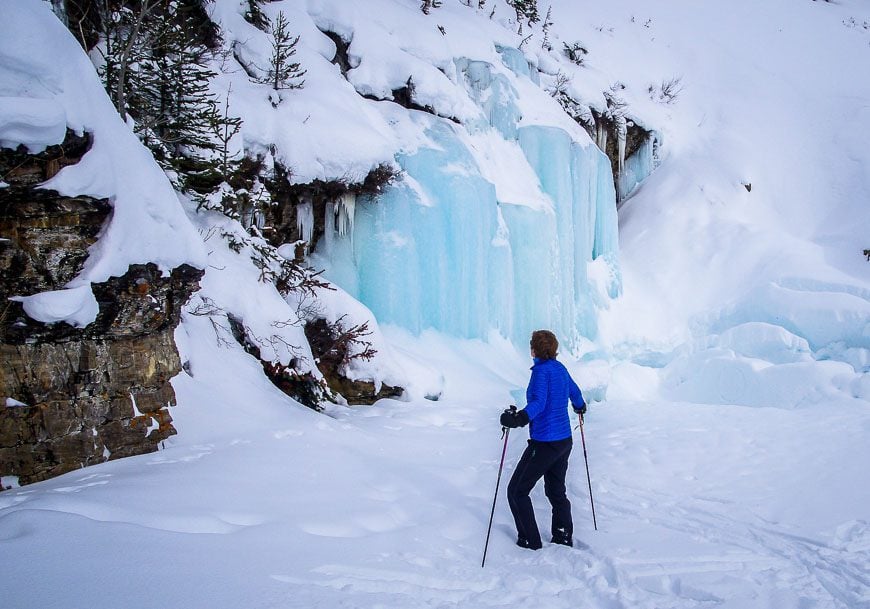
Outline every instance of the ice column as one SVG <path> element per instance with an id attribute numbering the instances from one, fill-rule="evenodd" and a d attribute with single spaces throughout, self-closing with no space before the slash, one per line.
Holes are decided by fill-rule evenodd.
<path id="1" fill-rule="evenodd" d="M 517 124 L 521 118 L 521 113 L 513 101 L 518 95 L 504 76 L 492 73 L 492 66 L 485 62 L 462 59 L 456 61 L 459 72 L 464 73 L 470 96 L 483 110 L 487 123 L 468 125 L 469 130 L 476 130 L 494 128 L 508 141 L 517 140 Z M 523 57 L 522 64 L 528 74 L 528 66 Z"/>
<path id="2" fill-rule="evenodd" d="M 311 200 L 305 200 L 296 207 L 297 221 L 297 228 L 300 234 L 300 239 L 310 244 L 313 235 L 314 225 L 314 219 L 313 204 Z"/>
<path id="3" fill-rule="evenodd" d="M 353 193 L 344 193 L 340 198 L 338 202 L 338 212 L 337 227 L 339 235 L 342 236 L 352 232 L 354 221 L 356 197 Z"/>
<path id="4" fill-rule="evenodd" d="M 635 153 L 626 160 L 624 166 L 617 176 L 617 188 L 618 200 L 622 200 L 632 193 L 639 183 L 651 174 L 655 167 L 654 151 L 657 134 L 653 134 L 644 141 Z"/>
<path id="5" fill-rule="evenodd" d="M 509 272 L 503 245 L 498 244 L 499 222 L 494 185 L 482 178 L 473 158 L 453 130 L 461 128 L 433 118 L 428 134 L 438 148 L 422 148 L 411 155 L 399 155 L 397 159 L 407 175 L 404 180 L 390 187 L 376 199 L 362 199 L 357 207 L 354 235 L 354 253 L 359 273 L 358 298 L 371 308 L 379 321 L 403 326 L 413 331 L 431 327 L 461 337 L 485 337 L 491 327 L 506 330 L 505 299 L 510 297 L 503 279 Z"/>
<path id="6" fill-rule="evenodd" d="M 616 118 L 617 145 L 618 167 L 617 172 L 621 175 L 625 162 L 626 143 L 627 131 L 627 126 L 625 117 L 620 113 Z"/>
<path id="7" fill-rule="evenodd" d="M 535 126 L 520 129 L 519 142 L 531 165 L 538 175 L 543 189 L 554 202 L 553 227 L 542 217 L 530 226 L 508 224 L 512 233 L 517 232 L 520 239 L 530 239 L 538 243 L 549 244 L 548 248 L 535 254 L 539 260 L 537 266 L 530 266 L 530 260 L 517 261 L 515 272 L 518 292 L 535 290 L 541 275 L 541 258 L 546 255 L 550 274 L 547 289 L 549 302 L 544 313 L 540 305 L 521 308 L 516 323 L 515 338 L 521 338 L 533 326 L 545 320 L 563 336 L 576 341 L 581 335 L 593 339 L 597 333 L 596 311 L 599 304 L 597 293 L 587 278 L 587 264 L 603 255 L 609 255 L 608 264 L 616 265 L 618 248 L 615 196 L 608 158 L 590 142 L 583 144 L 573 141 L 565 131 L 556 128 Z M 613 268 L 613 274 L 618 277 L 618 268 Z"/>
<path id="8" fill-rule="evenodd" d="M 596 121 L 596 144 L 601 151 L 606 150 L 608 135 L 607 128 L 603 121 Z"/>

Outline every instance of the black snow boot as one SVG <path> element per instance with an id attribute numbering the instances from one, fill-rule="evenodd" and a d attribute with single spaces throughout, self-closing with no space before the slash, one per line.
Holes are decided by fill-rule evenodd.
<path id="1" fill-rule="evenodd" d="M 533 546 L 526 538 L 520 536 L 517 540 L 516 545 L 522 548 L 534 550 L 538 550 L 542 548 L 542 545 Z"/>
<path id="2" fill-rule="evenodd" d="M 552 538 L 551 543 L 573 547 L 573 543 L 572 536 L 562 529 L 557 529 L 554 533 Z"/>

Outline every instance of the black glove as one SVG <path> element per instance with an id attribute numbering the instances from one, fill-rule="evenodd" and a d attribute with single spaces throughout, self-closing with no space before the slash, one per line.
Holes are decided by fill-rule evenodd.
<path id="1" fill-rule="evenodd" d="M 500 417 L 500 422 L 503 427 L 510 428 L 515 428 L 524 426 L 529 423 L 529 418 L 525 410 L 517 411 L 515 405 L 510 408 L 505 410 Z"/>
<path id="2" fill-rule="evenodd" d="M 574 407 L 574 410 L 577 415 L 583 418 L 587 411 L 587 406 L 585 402 L 579 407 L 581 408 Z"/>

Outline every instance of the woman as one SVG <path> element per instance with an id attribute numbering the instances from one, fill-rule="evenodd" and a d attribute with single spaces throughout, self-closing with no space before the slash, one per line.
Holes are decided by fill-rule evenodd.
<path id="1" fill-rule="evenodd" d="M 530 439 L 510 481 L 507 491 L 509 504 L 515 521 L 518 534 L 517 546 L 536 550 L 543 547 L 529 495 L 540 478 L 544 477 L 545 493 L 552 507 L 551 543 L 573 546 L 573 526 L 570 502 L 566 495 L 565 481 L 572 444 L 571 430 L 567 407 L 569 399 L 576 413 L 582 417 L 587 410 L 581 392 L 563 364 L 557 361 L 558 340 L 551 331 L 539 330 L 532 333 L 530 344 L 534 364 L 526 394 L 527 405 L 523 410 L 508 409 L 501 416 L 501 424 L 511 429 L 530 424 Z"/>

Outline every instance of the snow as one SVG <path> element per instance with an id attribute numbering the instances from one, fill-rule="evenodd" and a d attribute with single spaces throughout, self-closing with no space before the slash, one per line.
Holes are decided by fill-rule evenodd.
<path id="1" fill-rule="evenodd" d="M 229 313 L 266 341 L 265 358 L 315 369 L 297 323 L 300 306 L 269 289 L 250 265 L 251 245 L 233 252 L 222 233 L 244 237 L 241 225 L 215 214 L 188 212 L 209 253 L 201 291 L 188 306 L 175 338 L 188 371 L 173 379 L 179 405 L 171 410 L 178 432 L 158 453 L 118 460 L 0 494 L 0 560 L 9 606 L 409 607 L 780 608 L 859 609 L 870 604 L 870 483 L 870 308 L 866 236 L 870 166 L 864 135 L 870 130 L 867 29 L 848 25 L 870 20 L 866 5 L 855 0 L 830 3 L 788 0 L 646 3 L 635 0 L 553 0 L 553 54 L 540 51 L 540 32 L 522 47 L 504 2 L 491 0 L 483 11 L 449 0 L 427 17 L 412 0 L 268 2 L 269 15 L 286 10 L 300 39 L 307 84 L 271 106 L 268 89 L 229 69 L 218 82 L 246 122 L 237 146 L 277 157 L 293 169 L 293 181 L 358 179 L 382 162 L 401 167 L 403 175 L 377 199 L 328 205 L 324 241 L 309 259 L 344 288 L 319 295 L 323 317 L 370 323 L 379 358 L 348 373 L 380 383 L 397 381 L 408 389 L 402 400 L 383 400 L 371 407 L 330 406 L 322 415 L 302 407 L 264 380 L 260 363 L 226 336 Z M 557 328 L 564 361 L 591 403 L 581 438 L 577 429 L 567 485 L 575 520 L 575 549 L 549 545 L 537 553 L 519 550 L 501 485 L 486 570 L 480 563 L 502 446 L 497 416 L 528 383 L 527 330 Z M 590 139 L 538 85 L 565 71 L 578 102 L 603 111 L 603 93 L 620 81 L 629 119 L 655 130 L 662 148 L 628 158 L 622 191 L 635 190 L 615 214 L 612 179 Z M 211 5 L 228 47 L 254 63 L 268 55 L 268 37 L 242 21 L 243 2 L 218 0 Z M 61 74 L 17 49 L 20 79 L 4 65 L 0 87 L 57 87 Z M 360 91 L 388 98 L 413 72 L 419 102 L 464 124 L 359 96 Z M 320 29 L 334 31 L 351 43 L 349 82 L 330 61 L 335 49 Z M 50 103 L 23 138 L 40 147 L 55 124 Z M 648 89 L 678 75 L 684 87 L 675 103 L 663 104 Z M 590 50 L 583 67 L 558 59 L 562 43 L 577 41 Z M 509 434 L 505 481 L 525 446 L 525 429 Z M 585 440 L 599 531 L 593 531 L 581 441 Z M 540 486 L 532 496 L 545 534 L 549 511 Z M 28 20 L 38 4 L 16 3 Z"/>
<path id="2" fill-rule="evenodd" d="M 291 180 L 295 183 L 307 183 L 317 179 L 330 180 L 338 177 L 360 183 L 372 168 L 383 163 L 392 164 L 393 153 L 401 146 L 393 130 L 374 105 L 361 98 L 349 83 L 343 79 L 337 66 L 330 63 L 336 47 L 320 30 L 299 2 L 263 5 L 264 14 L 274 19 L 279 12 L 284 12 L 294 34 L 300 36 L 299 50 L 293 59 L 300 62 L 306 70 L 304 89 L 281 91 L 281 102 L 272 107 L 269 85 L 252 82 L 236 61 L 214 86 L 221 99 L 229 95 L 230 112 L 244 119 L 238 150 L 244 148 L 251 154 L 271 155 L 292 170 Z M 218 0 L 208 6 L 214 20 L 224 30 L 223 45 L 228 54 L 240 57 L 250 69 L 265 70 L 271 53 L 269 35 L 246 22 L 242 16 L 248 5 L 232 0 Z"/>
<path id="3" fill-rule="evenodd" d="M 621 36 L 588 32 L 590 55 L 598 62 L 614 62 L 629 72 L 647 66 L 671 65 L 674 74 L 682 74 L 684 87 L 677 104 L 661 108 L 672 117 L 658 124 L 664 132 L 665 156 L 661 167 L 621 209 L 623 273 L 647 276 L 657 268 L 655 284 L 640 290 L 626 287 L 626 309 L 640 309 L 636 296 L 646 300 L 653 292 L 668 302 L 657 310 L 684 319 L 700 312 L 735 306 L 745 313 L 743 321 L 773 321 L 774 309 L 791 301 L 790 308 L 803 309 L 805 300 L 824 300 L 810 285 L 824 281 L 866 290 L 864 261 L 856 254 L 863 237 L 852 228 L 867 222 L 866 179 L 859 174 L 867 159 L 851 136 L 857 125 L 867 123 L 859 101 L 867 98 L 867 84 L 840 67 L 833 55 L 865 57 L 867 43 L 850 35 L 841 22 L 847 15 L 862 11 L 860 4 L 848 3 L 832 6 L 815 3 L 790 4 L 772 1 L 756 11 L 749 3 L 739 3 L 730 11 L 682 6 L 679 11 L 649 11 L 621 1 L 606 16 L 602 9 L 587 15 L 592 24 L 605 19 Z M 678 57 L 686 34 L 710 30 L 711 41 L 683 58 Z M 800 332 L 824 333 L 819 339 L 826 342 L 836 323 L 817 318 L 808 325 L 802 319 Z M 810 31 L 832 42 L 824 50 L 807 48 L 802 42 Z M 642 95 L 642 74 L 626 91 L 632 108 Z M 784 280 L 803 284 L 799 291 L 779 292 Z M 653 21 L 648 29 L 630 21 L 631 14 L 645 22 L 647 12 Z M 698 286 L 689 300 L 674 285 Z M 650 57 L 649 64 L 623 61 L 627 55 Z M 845 156 L 855 160 L 842 166 L 831 166 L 831 159 Z M 863 304 L 843 302 L 860 317 Z M 821 116 L 810 109 L 827 106 L 835 109 Z M 665 329 L 675 326 L 664 318 L 658 327 Z M 620 315 L 623 330 L 632 317 Z M 751 193 L 740 184 L 752 182 Z M 667 199 L 666 208 L 653 202 Z M 831 224 L 835 217 L 851 219 Z M 746 43 L 732 44 L 738 37 Z"/>
<path id="4" fill-rule="evenodd" d="M 2 476 L 0 479 L 0 487 L 4 490 L 14 488 L 20 488 L 18 476 Z"/>
<path id="5" fill-rule="evenodd" d="M 256 238 L 251 239 L 239 223 L 215 212 L 197 214 L 191 209 L 191 218 L 205 237 L 204 241 L 209 250 L 208 266 L 200 283 L 201 288 L 186 306 L 185 318 L 191 320 L 197 319 L 204 328 L 211 328 L 205 332 L 208 340 L 219 344 L 232 345 L 235 349 L 242 350 L 233 337 L 228 317 L 233 316 L 243 324 L 247 337 L 256 343 L 264 360 L 289 365 L 295 358 L 302 364 L 300 372 L 316 371 L 310 351 L 307 347 L 300 321 L 300 311 L 293 307 L 269 284 L 261 281 L 260 274 L 250 261 L 257 255 L 254 249 L 258 243 Z M 179 349 L 184 350 L 180 342 L 187 342 L 181 326 L 175 335 Z M 190 364 L 193 376 L 199 375 L 200 371 L 195 361 Z M 237 243 L 238 252 L 231 247 L 230 242 Z M 195 204 L 187 203 L 190 208 L 195 208 Z"/>
<path id="6" fill-rule="evenodd" d="M 14 148 L 23 143 L 32 154 L 42 151 L 46 146 L 63 141 L 66 131 L 66 118 L 64 108 L 52 100 L 9 97 L 3 97 L 0 102 L 0 147 Z"/>
<path id="7" fill-rule="evenodd" d="M 63 290 L 49 291 L 25 297 L 12 297 L 11 300 L 22 302 L 25 311 L 29 317 L 47 323 L 53 323 L 64 321 L 72 326 L 81 328 L 86 326 L 94 321 L 99 311 L 99 307 L 89 284 Z"/>

